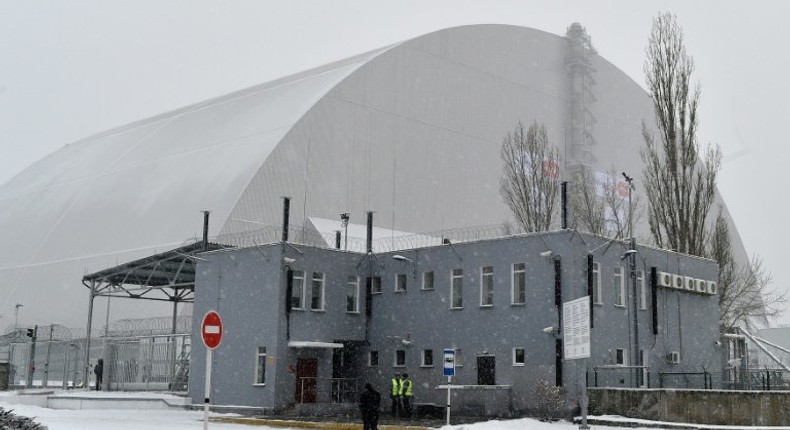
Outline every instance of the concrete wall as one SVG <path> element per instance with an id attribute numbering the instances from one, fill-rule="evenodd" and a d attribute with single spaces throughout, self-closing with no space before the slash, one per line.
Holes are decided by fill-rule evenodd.
<path id="1" fill-rule="evenodd" d="M 749 426 L 790 426 L 790 415 L 786 414 L 790 407 L 790 392 L 734 391 L 702 390 L 662 390 L 656 389 L 642 390 L 620 389 L 599 389 L 588 389 L 590 401 L 589 413 L 595 415 L 612 414 L 652 420 L 703 424 Z"/>

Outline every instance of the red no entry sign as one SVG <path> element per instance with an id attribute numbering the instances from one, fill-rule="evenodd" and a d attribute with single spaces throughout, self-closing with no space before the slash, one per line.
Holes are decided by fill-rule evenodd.
<path id="1" fill-rule="evenodd" d="M 215 311 L 212 310 L 207 312 L 202 321 L 201 330 L 202 339 L 205 346 L 209 349 L 216 349 L 219 345 L 221 341 L 223 330 L 222 322 L 219 314 Z"/>

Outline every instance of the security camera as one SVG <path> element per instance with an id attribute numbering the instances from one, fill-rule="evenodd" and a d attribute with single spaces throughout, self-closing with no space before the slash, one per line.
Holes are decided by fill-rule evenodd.
<path id="1" fill-rule="evenodd" d="M 288 264 L 294 263 L 296 260 L 293 258 L 287 257 L 283 257 L 283 263 Z"/>
<path id="2" fill-rule="evenodd" d="M 549 326 L 542 329 L 544 330 L 541 330 L 545 333 L 552 333 L 554 331 L 554 327 L 553 326 Z"/>
<path id="3" fill-rule="evenodd" d="M 718 340 L 713 343 L 717 346 L 721 346 L 721 341 Z"/>
<path id="4" fill-rule="evenodd" d="M 540 254 L 541 257 L 549 257 L 553 255 L 553 252 L 550 250 L 542 252 Z"/>

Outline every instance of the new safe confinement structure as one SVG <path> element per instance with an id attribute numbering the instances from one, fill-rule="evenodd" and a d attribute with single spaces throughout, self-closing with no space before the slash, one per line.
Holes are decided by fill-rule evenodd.
<path id="1" fill-rule="evenodd" d="M 596 52 L 581 25 L 571 24 L 564 36 L 508 25 L 477 25 L 446 29 L 103 132 L 66 146 L 27 168 L 0 188 L 0 284 L 3 292 L 0 313 L 10 315 L 15 303 L 37 303 L 25 308 L 25 319 L 45 319 L 72 327 L 84 326 L 88 302 L 79 281 L 83 275 L 193 243 L 201 236 L 201 211 L 211 211 L 211 242 L 251 246 L 238 237 L 255 237 L 255 244 L 275 242 L 279 233 L 281 196 L 292 197 L 291 228 L 308 227 L 310 217 L 337 221 L 340 214 L 349 214 L 352 223 L 361 224 L 367 211 L 376 212 L 376 226 L 393 231 L 425 233 L 457 228 L 500 225 L 513 217 L 498 193 L 502 167 L 500 149 L 503 137 L 520 121 L 543 123 L 562 160 L 556 172 L 565 180 L 582 165 L 601 175 L 613 167 L 634 177 L 636 193 L 640 193 L 642 123 L 653 129 L 654 116 L 650 99 L 639 85 Z M 123 306 L 112 306 L 112 319 L 172 315 L 173 303 L 127 301 Z M 361 242 L 343 238 L 348 250 L 366 251 Z M 463 351 L 465 372 L 474 361 L 474 353 Z M 338 348 L 301 348 L 331 356 Z M 747 256 L 736 234 L 734 238 L 735 253 Z M 644 221 L 636 226 L 636 237 L 647 233 Z M 497 357 L 497 372 L 501 375 L 503 358 Z M 405 248 L 391 244 L 376 251 Z M 391 359 L 382 349 L 382 363 Z M 303 282 L 312 283 L 310 271 Z M 682 321 L 696 324 L 692 316 Z"/>

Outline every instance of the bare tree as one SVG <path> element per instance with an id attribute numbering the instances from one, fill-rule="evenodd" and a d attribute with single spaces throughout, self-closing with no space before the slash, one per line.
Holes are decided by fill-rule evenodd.
<path id="1" fill-rule="evenodd" d="M 723 332 L 730 328 L 737 326 L 752 329 L 755 322 L 766 324 L 769 319 L 779 316 L 783 305 L 786 301 L 786 295 L 771 289 L 771 276 L 765 270 L 761 259 L 755 255 L 743 268 L 733 258 L 731 238 L 727 221 L 720 211 L 710 237 L 708 249 L 709 257 L 719 262 L 719 270 L 718 293 L 720 301 L 720 327 Z"/>
<path id="2" fill-rule="evenodd" d="M 657 141 L 643 121 L 642 134 L 646 144 L 641 153 L 645 166 L 643 174 L 646 195 L 649 202 L 648 220 L 652 238 L 658 246 L 689 254 L 701 256 L 705 253 L 706 218 L 714 200 L 717 174 L 720 167 L 721 155 L 718 147 L 706 150 L 704 164 L 699 161 L 699 148 L 696 137 L 698 121 L 697 113 L 700 91 L 698 83 L 691 91 L 690 80 L 694 67 L 693 60 L 686 52 L 683 40 L 683 33 L 674 15 L 661 13 L 654 21 L 646 52 L 647 56 L 644 67 L 648 89 L 653 102 L 659 133 Z"/>
<path id="3" fill-rule="evenodd" d="M 628 188 L 628 184 L 621 179 L 620 173 L 613 167 L 607 172 L 592 172 L 583 165 L 573 176 L 573 182 L 574 191 L 571 198 L 574 217 L 584 229 L 594 234 L 613 237 L 617 239 L 625 238 L 628 233 L 629 217 L 633 217 L 635 222 L 639 219 L 640 200 Z M 628 201 L 629 193 L 632 193 L 631 209 L 628 206 Z"/>
<path id="4" fill-rule="evenodd" d="M 511 210 L 520 226 L 527 232 L 547 231 L 551 226 L 560 183 L 558 157 L 556 149 L 550 145 L 545 127 L 535 122 L 526 129 L 520 121 L 512 132 L 508 132 L 503 140 L 501 156 L 504 163 L 503 174 L 500 183 L 500 194 Z"/>

